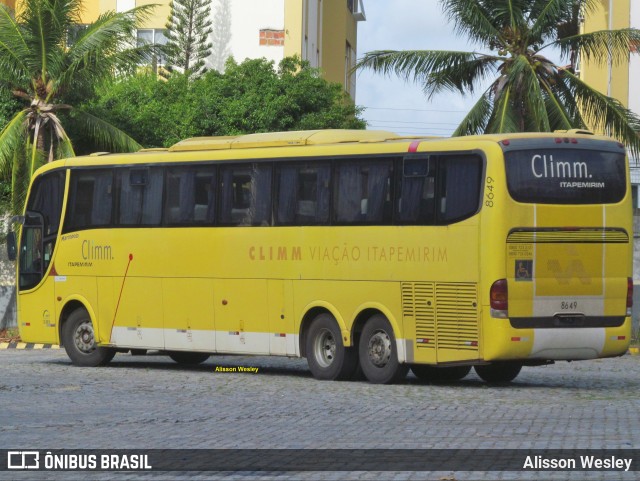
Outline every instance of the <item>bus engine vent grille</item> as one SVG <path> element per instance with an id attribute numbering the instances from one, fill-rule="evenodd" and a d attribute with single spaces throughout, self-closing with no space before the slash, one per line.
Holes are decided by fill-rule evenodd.
<path id="1" fill-rule="evenodd" d="M 438 349 L 478 350 L 478 323 L 477 288 L 475 284 L 469 283 L 437 283 L 436 288 L 436 329 Z"/>
<path id="2" fill-rule="evenodd" d="M 401 284 L 402 296 L 403 320 L 405 324 L 414 324 L 416 332 L 415 336 L 416 342 L 417 349 L 436 349 L 435 308 L 434 292 L 435 287 L 434 283 L 412 283 L 406 282 Z"/>

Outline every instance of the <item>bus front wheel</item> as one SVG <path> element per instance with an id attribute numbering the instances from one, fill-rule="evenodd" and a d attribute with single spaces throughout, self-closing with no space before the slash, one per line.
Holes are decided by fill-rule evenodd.
<path id="1" fill-rule="evenodd" d="M 510 382 L 516 378 L 522 369 L 522 365 L 514 362 L 498 362 L 486 365 L 478 365 L 474 366 L 474 369 L 480 378 L 489 383 L 506 383 Z"/>
<path id="2" fill-rule="evenodd" d="M 310 371 L 317 380 L 342 380 L 351 379 L 356 373 L 358 366 L 357 353 L 354 348 L 348 348 L 344 346 L 340 329 L 335 318 L 331 314 L 323 313 L 314 318 L 310 326 L 306 339 L 306 356 Z"/>
<path id="3" fill-rule="evenodd" d="M 105 365 L 111 361 L 115 355 L 115 349 L 98 346 L 95 337 L 95 333 L 91 319 L 87 311 L 83 307 L 73 311 L 63 325 L 61 335 L 63 344 L 66 352 L 73 364 L 86 367 L 92 367 Z"/>
<path id="4" fill-rule="evenodd" d="M 396 382 L 404 378 L 408 371 L 409 365 L 399 363 L 397 352 L 397 346 L 393 330 L 386 317 L 380 314 L 376 314 L 367 321 L 360 336 L 359 351 L 360 365 L 365 376 L 369 382 L 377 384 L 388 384 Z"/>

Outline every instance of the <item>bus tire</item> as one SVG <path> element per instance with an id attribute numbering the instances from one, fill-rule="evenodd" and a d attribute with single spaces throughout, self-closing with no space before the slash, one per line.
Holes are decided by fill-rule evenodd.
<path id="1" fill-rule="evenodd" d="M 490 364 L 474 366 L 474 369 L 480 378 L 489 383 L 509 383 L 517 377 L 522 368 L 522 364 L 514 362 L 498 362 Z"/>
<path id="2" fill-rule="evenodd" d="M 115 349 L 98 346 L 96 342 L 93 325 L 90 317 L 85 308 L 78 308 L 71 313 L 63 325 L 61 335 L 63 345 L 67 354 L 74 365 L 86 367 L 94 367 L 108 364 L 113 358 L 116 352 Z"/>
<path id="3" fill-rule="evenodd" d="M 169 357 L 174 361 L 179 364 L 188 365 L 197 365 L 202 363 L 209 359 L 210 355 L 209 353 L 193 352 L 173 351 L 168 353 Z"/>
<path id="4" fill-rule="evenodd" d="M 397 346 L 392 327 L 386 317 L 380 314 L 376 314 L 367 321 L 360 335 L 359 348 L 359 357 L 362 370 L 368 381 L 377 384 L 388 384 L 396 382 L 404 378 L 408 372 L 409 366 L 398 361 Z"/>
<path id="5" fill-rule="evenodd" d="M 306 355 L 309 368 L 313 376 L 319 380 L 348 380 L 354 376 L 358 367 L 357 351 L 353 347 L 347 348 L 343 344 L 341 331 L 335 318 L 330 313 L 323 313 L 315 317 L 310 326 L 306 338 Z"/>
<path id="6" fill-rule="evenodd" d="M 416 377 L 422 380 L 434 382 L 440 382 L 457 381 L 462 379 L 469 374 L 472 366 L 457 366 L 439 367 L 421 364 L 413 365 L 410 368 Z"/>

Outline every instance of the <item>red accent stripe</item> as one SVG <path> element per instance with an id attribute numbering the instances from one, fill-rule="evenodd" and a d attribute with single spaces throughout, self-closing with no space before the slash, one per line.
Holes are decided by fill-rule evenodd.
<path id="1" fill-rule="evenodd" d="M 120 291 L 119 296 L 113 318 L 111 329 L 109 341 L 111 342 L 113 327 L 114 327 L 117 314 L 123 291 L 127 276 L 130 265 L 133 259 L 133 254 L 129 254 L 128 262 L 124 275 L 123 280 Z"/>
<path id="2" fill-rule="evenodd" d="M 408 152 L 413 153 L 417 152 L 418 147 L 420 143 L 420 141 L 412 141 L 408 149 Z"/>

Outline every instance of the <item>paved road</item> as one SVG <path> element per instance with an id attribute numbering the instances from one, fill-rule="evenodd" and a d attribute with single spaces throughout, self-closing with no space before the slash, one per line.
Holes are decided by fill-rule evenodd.
<path id="1" fill-rule="evenodd" d="M 621 358 L 559 364 L 525 369 L 511 386 L 488 386 L 473 373 L 456 384 L 436 385 L 420 382 L 410 374 L 402 385 L 381 386 L 360 382 L 318 382 L 311 377 L 304 360 L 294 359 L 218 356 L 197 367 L 180 367 L 162 355 L 138 356 L 118 354 L 107 368 L 78 368 L 71 365 L 63 350 L 0 351 L 0 449 L 227 448 L 313 448 L 317 449 L 408 448 L 538 449 L 577 448 L 640 449 L 640 356 L 627 355 Z M 279 473 L 225 473 L 214 476 L 223 479 L 458 479 L 637 479 L 637 473 L 603 472 L 544 473 L 490 472 L 420 473 Z M 0 479 L 51 479 L 52 473 L 30 473 L 23 478 L 14 473 L 0 472 Z M 91 479 L 133 479 L 130 473 L 92 473 Z M 216 372 L 216 368 L 231 368 L 239 366 L 258 368 L 258 373 Z M 60 473 L 59 479 L 86 479 L 86 473 Z M 182 473 L 190 479 L 209 479 L 213 473 Z M 152 479 L 151 473 L 142 473 L 136 479 Z M 177 472 L 165 477 L 173 480 Z M 162 473 L 153 473 L 154 480 Z"/>

